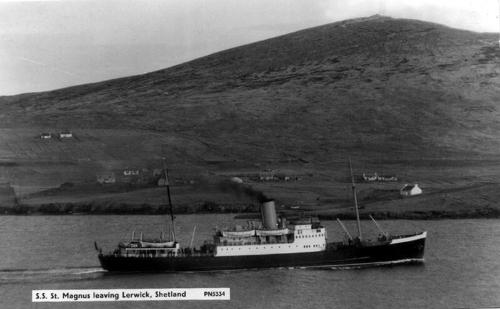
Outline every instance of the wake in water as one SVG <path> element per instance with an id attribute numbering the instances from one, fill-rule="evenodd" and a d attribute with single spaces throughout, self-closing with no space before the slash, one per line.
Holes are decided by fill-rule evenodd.
<path id="1" fill-rule="evenodd" d="M 54 282 L 59 281 L 73 281 L 95 279 L 100 278 L 109 273 L 100 267 L 73 267 L 50 269 L 6 269 L 0 270 L 0 284 L 19 283 Z M 277 267 L 277 269 L 304 269 L 329 270 L 358 269 L 376 266 L 380 267 L 385 266 L 385 267 L 398 264 L 419 265 L 423 264 L 423 259 L 417 259 L 413 260 L 403 260 L 363 264 L 331 265 L 300 267 Z M 235 270 L 215 271 L 184 272 L 187 273 L 235 272 L 242 271 L 247 271 L 252 269 L 239 269 Z M 263 270 L 261 269 L 254 269 L 255 270 Z"/>
<path id="2" fill-rule="evenodd" d="M 24 282 L 28 283 L 33 282 L 47 282 L 72 280 L 87 280 L 101 277 L 106 271 L 99 267 L 67 267 L 69 268 L 45 269 L 6 269 L 0 270 L 0 284 L 4 284 Z"/>

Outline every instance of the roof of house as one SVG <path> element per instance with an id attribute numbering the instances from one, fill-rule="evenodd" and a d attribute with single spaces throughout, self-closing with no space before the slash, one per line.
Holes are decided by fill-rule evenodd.
<path id="1" fill-rule="evenodd" d="M 408 184 L 404 186 L 401 190 L 402 191 L 410 191 L 417 185 L 410 185 Z"/>

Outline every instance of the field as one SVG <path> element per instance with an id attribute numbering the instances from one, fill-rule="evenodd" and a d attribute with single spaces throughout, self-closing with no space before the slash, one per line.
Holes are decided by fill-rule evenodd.
<path id="1" fill-rule="evenodd" d="M 10 146 L 12 158 L 1 165 L 3 181 L 12 183 L 22 212 L 69 213 L 123 213 L 134 212 L 157 213 L 164 212 L 166 201 L 165 188 L 150 184 L 119 183 L 115 184 L 97 184 L 96 174 L 108 170 L 118 172 L 131 166 L 153 168 L 161 168 L 161 159 L 158 154 L 143 150 L 152 148 L 165 140 L 155 140 L 156 135 L 152 133 L 115 130 L 84 130 L 75 132 L 75 138 L 71 140 L 40 140 L 36 134 L 39 130 L 4 130 L 3 143 Z M 256 199 L 236 190 L 225 190 L 218 184 L 234 177 L 243 178 L 244 184 L 276 200 L 279 212 L 291 214 L 312 213 L 328 218 L 354 216 L 352 197 L 347 159 L 318 164 L 300 161 L 270 161 L 258 164 L 252 164 L 242 161 L 204 160 L 190 161 L 173 155 L 174 161 L 169 165 L 173 200 L 177 212 L 232 212 L 257 211 L 259 203 Z M 357 193 L 362 216 L 370 214 L 381 217 L 413 217 L 426 218 L 457 217 L 486 217 L 497 216 L 500 212 L 497 201 L 500 197 L 498 179 L 500 172 L 500 166 L 497 161 L 450 160 L 370 161 L 366 159 L 354 160 L 354 171 L 357 181 Z M 406 183 L 418 183 L 424 191 L 422 195 L 404 199 L 399 196 L 399 189 Z M 360 180 L 362 173 L 371 174 L 397 175 L 397 182 L 364 182 Z M 261 180 L 262 175 L 275 176 L 273 181 Z M 103 145 L 117 144 L 121 147 L 107 148 Z M 128 150 L 135 142 L 136 146 L 133 151 Z M 26 155 L 14 157 L 16 153 Z M 134 160 L 129 160 L 132 152 Z"/>

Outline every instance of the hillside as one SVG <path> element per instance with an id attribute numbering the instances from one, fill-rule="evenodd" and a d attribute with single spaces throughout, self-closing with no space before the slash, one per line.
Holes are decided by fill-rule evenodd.
<path id="1" fill-rule="evenodd" d="M 322 171 L 334 161 L 344 161 L 348 154 L 358 162 L 372 162 L 382 167 L 386 164 L 407 164 L 418 169 L 419 161 L 487 160 L 496 166 L 500 144 L 500 64 L 500 52 L 496 35 L 470 32 L 420 21 L 374 16 L 324 25 L 224 51 L 169 68 L 146 74 L 46 92 L 0 97 L 1 114 L 0 155 L 2 162 L 2 180 L 13 182 L 33 181 L 33 171 L 40 182 L 55 183 L 93 177 L 96 171 L 123 167 L 156 164 L 163 152 L 173 164 L 196 172 L 208 170 L 236 170 L 253 166 L 281 166 L 285 163 L 296 172 Z M 39 132 L 54 132 L 71 129 L 77 138 L 71 141 L 39 141 Z"/>
<path id="2" fill-rule="evenodd" d="M 496 134 L 500 128 L 498 122 L 499 50 L 494 36 L 463 31 L 418 21 L 376 17 L 331 24 L 228 50 L 167 69 L 143 75 L 40 93 L 1 98 L 2 116 L 1 123 L 5 127 L 94 128 L 113 128 L 165 132 L 170 136 L 183 135 L 199 144 L 194 146 L 205 148 L 204 143 L 213 144 L 217 151 L 237 159 L 302 156 L 323 160 L 341 150 L 392 154 L 403 157 L 414 155 L 429 157 L 455 155 L 466 157 L 471 154 L 494 155 L 500 144 Z"/>

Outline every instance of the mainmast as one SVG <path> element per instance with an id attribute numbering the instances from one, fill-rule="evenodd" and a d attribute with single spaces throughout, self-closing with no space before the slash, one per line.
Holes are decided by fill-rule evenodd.
<path id="1" fill-rule="evenodd" d="M 357 220 L 358 236 L 359 240 L 362 240 L 362 236 L 360 220 L 359 213 L 357 198 L 356 190 L 353 173 L 352 168 L 351 160 L 349 156 L 349 167 L 351 176 L 352 190 L 355 207 L 356 219 Z"/>
<path id="2" fill-rule="evenodd" d="M 166 158 L 162 158 L 164 174 L 165 178 L 165 183 L 168 199 L 169 205 L 169 209 L 171 221 L 172 234 L 174 243 L 176 241 L 175 232 L 175 223 L 174 221 L 175 219 L 173 211 L 173 207 L 171 199 L 170 189 L 168 177 L 168 170 L 166 166 L 165 159 Z"/>

